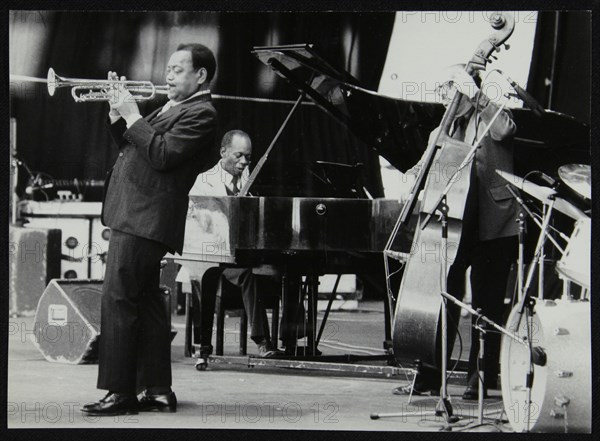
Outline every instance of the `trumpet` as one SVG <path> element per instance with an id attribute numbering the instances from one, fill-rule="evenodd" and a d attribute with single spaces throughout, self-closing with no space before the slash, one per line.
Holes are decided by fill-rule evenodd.
<path id="1" fill-rule="evenodd" d="M 47 76 L 47 88 L 50 96 L 54 96 L 56 89 L 63 87 L 71 87 L 71 93 L 75 102 L 99 102 L 110 101 L 111 99 L 108 93 L 108 89 L 122 84 L 132 95 L 134 101 L 144 101 L 152 99 L 157 94 L 168 94 L 168 86 L 157 86 L 149 81 L 92 80 L 88 79 L 68 78 L 62 77 L 56 74 L 52 68 L 49 68 Z"/>

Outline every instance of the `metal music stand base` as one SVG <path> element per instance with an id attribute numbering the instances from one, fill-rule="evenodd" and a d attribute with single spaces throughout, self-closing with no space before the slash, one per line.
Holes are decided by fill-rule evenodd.
<path id="1" fill-rule="evenodd" d="M 375 420 L 383 418 L 399 418 L 418 417 L 423 418 L 428 416 L 441 417 L 445 417 L 445 424 L 440 429 L 440 431 L 451 431 L 454 424 L 461 422 L 462 419 L 472 419 L 476 416 L 469 414 L 467 415 L 454 413 L 450 404 L 447 400 L 441 396 L 436 405 L 436 409 L 431 411 L 425 411 L 419 410 L 412 412 L 409 410 L 400 412 L 384 413 L 373 413 L 370 415 L 370 419 Z M 411 391 L 408 397 L 408 405 L 411 405 L 412 393 L 420 366 L 420 362 L 418 359 L 416 362 L 417 367 L 413 370 L 414 374 L 411 386 Z M 463 429 L 469 426 L 467 425 L 463 426 L 459 426 Z"/>

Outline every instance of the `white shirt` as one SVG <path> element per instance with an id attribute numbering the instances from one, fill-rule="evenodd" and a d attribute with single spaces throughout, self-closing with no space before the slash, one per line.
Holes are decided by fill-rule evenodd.
<path id="1" fill-rule="evenodd" d="M 196 180 L 189 193 L 190 196 L 227 196 L 227 188 L 233 192 L 233 182 L 234 176 L 227 171 L 222 166 L 222 160 L 220 160 L 213 168 L 199 175 Z M 247 181 L 249 176 L 249 171 L 247 167 L 239 178 L 237 185 L 239 190 L 241 190 Z"/>

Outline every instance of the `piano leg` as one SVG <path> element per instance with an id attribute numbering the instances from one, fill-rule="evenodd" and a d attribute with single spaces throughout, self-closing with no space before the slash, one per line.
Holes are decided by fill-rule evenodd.
<path id="1" fill-rule="evenodd" d="M 193 307 L 192 303 L 194 298 L 191 293 L 186 293 L 185 308 L 185 333 L 184 352 L 184 356 L 190 358 L 193 356 L 192 319 L 192 315 Z"/>
<path id="2" fill-rule="evenodd" d="M 318 275 L 312 274 L 307 276 L 308 315 L 307 320 L 309 325 L 306 332 L 307 336 L 309 353 L 311 355 L 317 354 L 315 332 L 317 321 L 318 285 L 319 283 Z"/>
<path id="3" fill-rule="evenodd" d="M 330 295 L 327 306 L 326 310 L 322 319 L 316 341 L 316 346 L 318 347 L 320 341 L 331 310 L 332 304 L 336 296 L 339 283 L 341 279 L 342 274 L 338 274 L 334 287 Z"/>
<path id="4" fill-rule="evenodd" d="M 285 270 L 282 275 L 282 315 L 280 329 L 280 338 L 286 348 L 286 355 L 291 355 L 295 356 L 299 355 L 298 339 L 306 336 L 307 330 L 306 315 L 303 303 L 306 295 L 306 284 L 302 283 L 302 275 L 296 272 L 292 272 Z"/>
<path id="5" fill-rule="evenodd" d="M 386 298 L 383 299 L 384 307 L 384 318 L 385 322 L 384 326 L 385 332 L 384 337 L 385 335 L 385 340 L 383 345 L 385 350 L 389 353 L 392 348 L 392 340 L 391 331 L 392 323 L 391 304 L 391 300 L 386 294 Z"/>
<path id="6" fill-rule="evenodd" d="M 282 316 L 280 337 L 286 348 L 286 355 L 297 356 L 313 356 L 319 354 L 316 335 L 317 323 L 317 308 L 319 277 L 316 271 L 306 274 L 304 283 L 302 280 L 303 274 L 285 271 L 282 277 Z M 298 346 L 298 339 L 305 339 L 305 346 Z M 306 300 L 306 308 L 304 304 Z"/>

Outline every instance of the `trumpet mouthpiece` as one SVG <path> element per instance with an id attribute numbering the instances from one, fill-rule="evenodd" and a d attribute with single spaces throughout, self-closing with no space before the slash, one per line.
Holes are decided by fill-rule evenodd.
<path id="1" fill-rule="evenodd" d="M 49 68 L 47 76 L 47 86 L 48 92 L 50 96 L 53 96 L 55 92 L 57 84 L 56 83 L 56 75 L 53 69 Z"/>

